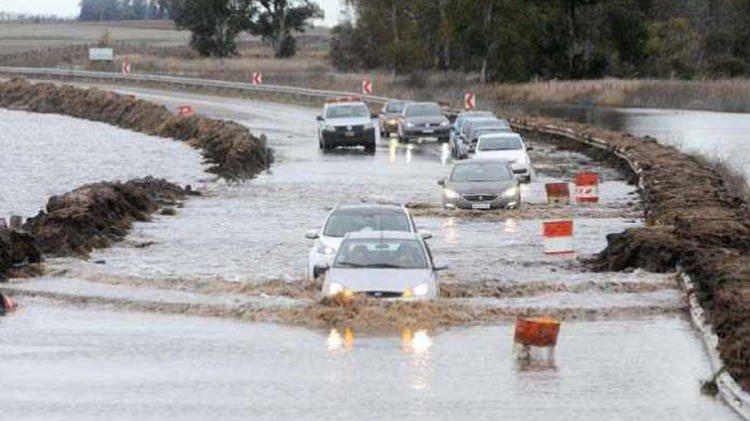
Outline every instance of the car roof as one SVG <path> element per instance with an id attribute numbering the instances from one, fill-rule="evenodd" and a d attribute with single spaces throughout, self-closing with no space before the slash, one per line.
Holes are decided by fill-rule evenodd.
<path id="1" fill-rule="evenodd" d="M 510 162 L 508 160 L 500 158 L 473 158 L 466 160 L 462 160 L 455 163 L 454 166 L 458 166 L 474 164 L 483 164 L 498 163 L 502 163 L 510 166 Z"/>
<path id="2" fill-rule="evenodd" d="M 362 101 L 353 100 L 351 101 L 346 101 L 331 103 L 326 103 L 325 106 L 329 108 L 344 106 L 359 105 L 368 106 Z"/>
<path id="3" fill-rule="evenodd" d="M 412 100 L 390 100 L 385 104 L 392 104 L 397 103 L 410 104 L 415 102 Z"/>
<path id="4" fill-rule="evenodd" d="M 440 105 L 436 102 L 412 102 L 405 105 L 410 106 L 429 105 L 434 105 L 438 107 L 440 107 Z"/>
<path id="5" fill-rule="evenodd" d="M 475 118 L 487 116 L 494 116 L 494 113 L 490 111 L 465 111 L 458 114 L 458 117 L 473 118 Z"/>
<path id="6" fill-rule="evenodd" d="M 392 239 L 415 240 L 419 240 L 421 237 L 416 233 L 400 231 L 358 231 L 356 232 L 352 232 L 346 235 L 344 239 Z"/>
<path id="7" fill-rule="evenodd" d="M 405 207 L 401 205 L 379 204 L 359 204 L 355 205 L 340 205 L 335 208 L 333 212 L 338 212 L 355 214 L 359 213 L 364 214 L 369 214 L 379 212 L 387 212 L 391 213 L 396 212 L 400 212 L 405 213 Z"/>
<path id="8" fill-rule="evenodd" d="M 483 134 L 478 137 L 480 140 L 484 138 L 497 137 L 517 137 L 522 138 L 522 136 L 518 133 L 510 131 L 506 131 L 508 132 L 496 132 Z"/>

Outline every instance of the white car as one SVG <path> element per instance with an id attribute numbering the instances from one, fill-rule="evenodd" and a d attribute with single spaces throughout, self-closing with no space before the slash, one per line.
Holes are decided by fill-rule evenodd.
<path id="1" fill-rule="evenodd" d="M 326 274 L 322 290 L 324 296 L 343 294 L 352 298 L 361 295 L 373 298 L 407 300 L 436 300 L 440 294 L 437 272 L 448 267 L 435 267 L 429 249 L 421 236 L 414 233 L 381 231 L 383 232 L 358 232 L 348 234 L 341 244 L 334 262 Z"/>
<path id="2" fill-rule="evenodd" d="M 534 149 L 527 146 L 520 134 L 511 132 L 505 133 L 498 132 L 481 135 L 478 139 L 476 148 L 473 159 L 500 159 L 508 161 L 511 165 L 514 174 L 521 182 L 530 183 L 532 176 L 532 166 L 530 158 L 527 151 Z"/>
<path id="3" fill-rule="evenodd" d="M 356 205 L 340 206 L 331 211 L 321 229 L 308 231 L 305 237 L 316 241 L 309 253 L 308 265 L 306 275 L 309 280 L 319 277 L 327 268 L 331 266 L 340 245 L 346 235 L 353 232 L 371 231 L 375 232 L 384 231 L 395 231 L 417 233 L 418 231 L 412 218 L 405 207 L 392 205 L 377 205 L 366 204 Z M 431 239 L 431 233 L 421 232 L 420 236 L 424 239 Z"/>

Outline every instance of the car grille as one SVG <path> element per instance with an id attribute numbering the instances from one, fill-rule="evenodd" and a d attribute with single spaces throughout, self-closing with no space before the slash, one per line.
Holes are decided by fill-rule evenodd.
<path id="1" fill-rule="evenodd" d="M 338 126 L 335 128 L 337 133 L 338 132 L 357 131 L 357 132 L 365 130 L 363 125 L 353 125 L 351 126 Z"/>
<path id="2" fill-rule="evenodd" d="M 402 297 L 403 294 L 399 292 L 387 291 L 367 291 L 365 294 L 366 296 L 374 298 L 395 298 Z"/>
<path id="3" fill-rule="evenodd" d="M 486 202 L 495 200 L 497 197 L 497 195 L 491 194 L 471 194 L 467 195 L 463 195 L 463 198 L 468 201 L 479 202 Z"/>

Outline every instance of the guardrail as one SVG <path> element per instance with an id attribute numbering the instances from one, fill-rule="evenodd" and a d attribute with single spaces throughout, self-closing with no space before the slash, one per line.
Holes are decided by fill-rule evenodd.
<path id="1" fill-rule="evenodd" d="M 255 85 L 248 83 L 243 83 L 206 79 L 146 74 L 125 74 L 109 72 L 87 71 L 67 69 L 58 69 L 15 67 L 6 67 L 0 66 L 0 74 L 14 76 L 23 76 L 31 78 L 54 79 L 78 79 L 120 83 L 124 82 L 147 83 L 204 89 L 213 89 L 228 90 L 256 94 L 267 94 L 286 95 L 294 97 L 304 97 L 320 101 L 329 98 L 348 96 L 358 96 L 369 102 L 378 103 L 386 103 L 389 98 L 351 92 L 320 90 L 288 86 L 272 85 Z"/>

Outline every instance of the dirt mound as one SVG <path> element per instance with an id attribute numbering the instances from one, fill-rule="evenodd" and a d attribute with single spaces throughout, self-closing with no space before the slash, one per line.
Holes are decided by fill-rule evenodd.
<path id="1" fill-rule="evenodd" d="M 42 259 L 41 252 L 37 246 L 33 236 L 28 233 L 12 230 L 0 225 L 0 280 L 3 280 L 7 272 L 15 267 L 29 263 L 39 263 Z"/>
<path id="2" fill-rule="evenodd" d="M 174 205 L 176 200 L 184 199 L 186 192 L 181 187 L 163 180 L 148 177 L 125 182 L 104 182 L 85 185 L 71 192 L 50 198 L 45 212 L 41 212 L 36 217 L 28 219 L 24 226 L 36 239 L 44 253 L 60 256 L 69 255 L 87 255 L 92 249 L 107 247 L 112 243 L 123 239 L 133 221 L 147 221 L 151 213 L 155 212 L 165 205 Z"/>
<path id="3" fill-rule="evenodd" d="M 126 129 L 190 142 L 191 146 L 201 150 L 205 160 L 211 165 L 209 171 L 227 179 L 245 179 L 253 177 L 270 166 L 271 154 L 263 139 L 253 136 L 248 129 L 239 124 L 197 116 L 187 117 L 173 115 L 167 108 L 126 95 L 95 89 L 82 89 L 70 86 L 59 86 L 48 83 L 33 84 L 22 78 L 16 78 L 0 84 L 0 107 L 42 113 L 52 113 L 107 123 Z"/>
<path id="4" fill-rule="evenodd" d="M 598 130 L 582 124 L 543 118 L 515 119 L 514 123 L 531 137 L 538 136 L 569 142 L 575 138 L 580 142 L 578 148 L 586 149 L 585 142 L 593 138 L 606 143 L 611 156 L 624 156 L 639 168 L 648 226 L 608 236 L 608 247 L 589 263 L 594 270 L 621 270 L 637 267 L 658 272 L 670 271 L 679 266 L 688 273 L 696 284 L 697 295 L 720 339 L 719 350 L 728 370 L 746 389 L 750 389 L 750 212 L 745 201 L 732 192 L 722 174 L 702 161 L 682 153 L 671 147 L 660 145 L 652 138 L 637 138 L 625 133 Z"/>

